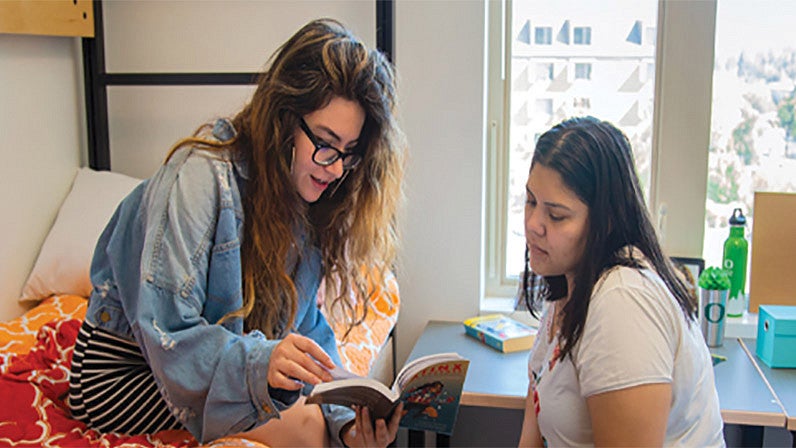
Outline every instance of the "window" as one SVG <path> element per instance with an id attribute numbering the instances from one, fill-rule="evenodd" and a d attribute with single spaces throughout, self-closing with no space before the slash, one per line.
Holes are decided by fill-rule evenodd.
<path id="1" fill-rule="evenodd" d="M 793 25 L 793 18 L 796 14 L 796 6 L 790 0 L 768 1 L 765 8 L 753 7 L 741 0 L 723 0 L 717 5 L 715 57 L 713 80 L 711 131 L 708 160 L 707 191 L 703 256 L 707 265 L 721 265 L 723 243 L 729 234 L 728 221 L 734 207 L 741 207 L 748 218 L 748 231 L 754 224 L 753 200 L 755 191 L 796 192 L 796 116 L 793 111 L 796 104 L 796 49 L 791 45 L 796 39 L 796 29 Z M 747 236 L 751 245 L 751 232 Z"/>
<path id="2" fill-rule="evenodd" d="M 548 121 L 552 117 L 553 113 L 552 99 L 536 99 L 535 102 L 535 112 L 543 117 L 544 117 L 544 121 Z"/>
<path id="3" fill-rule="evenodd" d="M 644 38 L 644 42 L 648 45 L 652 45 L 652 46 L 656 45 L 657 37 L 657 30 L 655 27 L 647 26 L 644 31 L 645 35 Z"/>
<path id="4" fill-rule="evenodd" d="M 552 45 L 552 27 L 536 27 L 535 30 L 535 36 L 534 43 L 541 45 Z"/>
<path id="5" fill-rule="evenodd" d="M 579 79 L 590 80 L 591 78 L 591 74 L 592 64 L 588 63 L 575 63 L 575 79 Z"/>
<path id="6" fill-rule="evenodd" d="M 574 27 L 573 43 L 577 45 L 591 45 L 591 27 Z"/>
<path id="7" fill-rule="evenodd" d="M 542 0 L 515 0 L 505 17 L 512 29 L 502 34 L 512 38 L 505 45 L 505 79 L 490 78 L 490 139 L 490 183 L 487 200 L 491 203 L 488 224 L 487 296 L 511 296 L 516 292 L 517 278 L 524 265 L 524 187 L 536 139 L 550 127 L 568 117 L 589 114 L 611 121 L 627 134 L 634 146 L 638 170 L 647 192 L 649 188 L 652 136 L 655 46 L 640 46 L 642 27 L 638 26 L 639 44 L 628 43 L 628 33 L 640 23 L 657 23 L 657 0 L 629 1 L 611 6 L 584 0 L 575 7 Z M 573 46 L 542 47 L 525 43 L 529 24 L 536 23 L 555 24 L 557 43 L 564 43 L 563 34 L 569 35 L 570 21 L 584 25 L 571 28 Z M 534 44 L 551 45 L 553 27 L 533 27 Z M 599 50 L 590 45 L 592 29 L 600 34 L 601 44 Z M 535 67 L 535 76 L 528 76 L 528 66 Z M 500 59 L 490 59 L 490 64 L 501 64 Z M 489 27 L 499 33 L 504 27 Z M 586 84 L 575 80 L 590 80 Z"/>
<path id="8" fill-rule="evenodd" d="M 742 0 L 723 0 L 719 2 L 661 2 L 647 5 L 648 13 L 633 8 L 644 6 L 631 1 L 615 0 L 619 14 L 605 9 L 602 14 L 613 17 L 614 29 L 622 41 L 613 65 L 605 66 L 599 56 L 583 52 L 587 47 L 568 47 L 581 52 L 569 56 L 593 60 L 592 82 L 571 84 L 575 73 L 562 75 L 572 61 L 561 61 L 562 70 L 546 88 L 546 96 L 553 99 L 553 118 L 543 125 L 530 113 L 527 122 L 516 124 L 505 111 L 519 108 L 528 100 L 509 91 L 503 78 L 489 76 L 489 117 L 494 138 L 487 149 L 488 195 L 485 298 L 512 296 L 516 290 L 516 274 L 521 270 L 524 241 L 520 204 L 513 201 L 524 184 L 534 142 L 538 135 L 577 108 L 576 98 L 589 98 L 590 114 L 615 122 L 632 139 L 636 164 L 664 250 L 671 256 L 704 258 L 706 265 L 719 265 L 727 222 L 733 208 L 740 205 L 749 217 L 749 233 L 754 226 L 753 191 L 796 192 L 796 117 L 796 54 L 787 46 L 796 40 L 796 29 L 790 24 L 796 15 L 796 3 L 789 0 L 772 0 L 762 9 Z M 585 11 L 591 6 L 586 1 L 564 13 L 544 1 L 516 0 L 505 23 L 518 28 L 523 20 L 545 20 L 547 13 L 591 26 L 604 40 L 597 10 L 587 17 L 572 17 L 572 11 Z M 514 75 L 514 63 L 535 57 L 530 45 L 523 49 L 511 42 L 510 57 L 505 57 L 506 80 Z M 605 80 L 623 72 L 626 79 L 615 85 Z M 535 86 L 529 87 L 527 95 L 542 95 Z M 613 109 L 606 109 L 606 101 L 615 103 Z M 656 64 L 658 54 L 666 64 Z M 491 102 L 495 98 L 507 98 L 502 102 Z"/>
<path id="9" fill-rule="evenodd" d="M 549 62 L 540 62 L 536 64 L 536 81 L 552 81 L 554 78 L 554 64 Z"/>
<path id="10" fill-rule="evenodd" d="M 573 99 L 573 108 L 580 111 L 582 113 L 587 113 L 587 110 L 591 108 L 591 103 L 589 98 L 577 97 Z"/>
<path id="11" fill-rule="evenodd" d="M 646 63 L 644 67 L 643 77 L 643 81 L 651 80 L 654 79 L 655 73 L 655 67 L 654 63 Z"/>

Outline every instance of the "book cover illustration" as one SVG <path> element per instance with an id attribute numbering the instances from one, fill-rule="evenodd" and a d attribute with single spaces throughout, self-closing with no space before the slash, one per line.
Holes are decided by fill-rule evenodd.
<path id="1" fill-rule="evenodd" d="M 402 368 L 391 388 L 374 379 L 359 377 L 348 372 L 332 371 L 334 381 L 320 384 L 314 387 L 307 398 L 306 403 L 368 406 L 374 419 L 382 418 L 389 419 L 400 401 L 404 406 L 400 426 L 410 429 L 434 431 L 445 434 L 451 434 L 457 416 L 461 394 L 469 365 L 469 361 L 454 353 L 441 353 L 415 359 Z"/>
<path id="2" fill-rule="evenodd" d="M 426 430 L 449 435 L 452 433 L 458 413 L 463 386 L 469 364 L 467 359 L 448 361 L 430 366 L 403 380 L 400 388 L 402 391 L 401 400 L 404 404 L 403 415 L 400 426 L 410 429 L 419 430 Z"/>
<path id="3" fill-rule="evenodd" d="M 517 321 L 507 316 L 499 314 L 493 314 L 484 316 L 470 318 L 464 321 L 464 327 L 467 334 L 500 351 L 507 353 L 522 350 L 527 350 L 531 348 L 535 339 L 537 329 Z"/>

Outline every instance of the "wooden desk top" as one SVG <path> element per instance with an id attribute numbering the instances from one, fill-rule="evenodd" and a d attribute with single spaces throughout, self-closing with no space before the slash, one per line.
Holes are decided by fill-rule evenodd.
<path id="1" fill-rule="evenodd" d="M 429 321 L 424 331 L 416 343 L 407 361 L 426 355 L 443 352 L 456 352 L 471 361 L 461 400 L 463 405 L 512 409 L 523 409 L 528 386 L 527 365 L 529 350 L 504 354 L 466 335 L 461 322 Z M 726 356 L 727 360 L 714 367 L 716 387 L 719 395 L 722 417 L 725 423 L 782 427 L 786 425 L 785 414 L 752 360 L 747 355 L 739 339 L 727 338 L 723 347 L 711 349 L 712 353 Z M 790 405 L 796 407 L 792 396 Z"/>

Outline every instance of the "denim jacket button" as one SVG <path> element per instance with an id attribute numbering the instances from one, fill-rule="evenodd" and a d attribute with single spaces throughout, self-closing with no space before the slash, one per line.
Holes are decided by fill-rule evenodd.
<path id="1" fill-rule="evenodd" d="M 103 311 L 100 315 L 100 319 L 103 323 L 107 323 L 109 321 L 111 317 L 109 313 L 107 311 Z"/>
<path id="2" fill-rule="evenodd" d="M 264 412 L 269 414 L 272 413 L 272 409 L 268 404 L 264 404 L 263 406 L 263 410 Z"/>

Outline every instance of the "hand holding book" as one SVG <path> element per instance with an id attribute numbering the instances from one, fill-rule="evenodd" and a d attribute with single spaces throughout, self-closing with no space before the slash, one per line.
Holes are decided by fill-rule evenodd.
<path id="1" fill-rule="evenodd" d="M 367 407 L 373 420 L 381 418 L 388 419 L 401 402 L 403 405 L 400 426 L 412 429 L 429 430 L 447 434 L 451 433 L 457 416 L 462 389 L 468 367 L 469 361 L 454 353 L 443 353 L 419 358 L 406 365 L 399 373 L 392 387 L 388 387 L 376 380 L 354 376 L 335 380 L 315 386 L 307 398 L 306 403 L 324 403 L 348 406 Z M 342 376 L 350 376 L 343 372 L 335 371 L 333 375 Z"/>
<path id="2" fill-rule="evenodd" d="M 384 424 L 371 418 L 370 412 L 367 407 L 353 407 L 357 417 L 345 427 L 344 426 L 342 439 L 345 446 L 350 447 L 371 447 L 375 446 L 384 447 L 395 440 L 400 423 L 402 404 L 399 404 L 393 416 L 388 420 L 382 420 Z"/>

